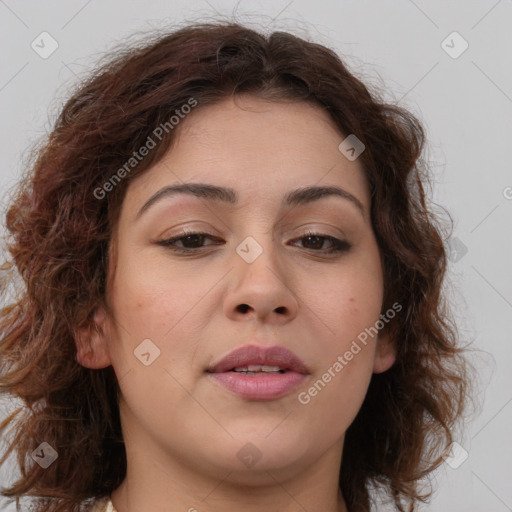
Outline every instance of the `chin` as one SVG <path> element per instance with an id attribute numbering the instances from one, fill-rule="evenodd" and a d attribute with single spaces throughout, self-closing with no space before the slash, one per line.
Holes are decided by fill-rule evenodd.
<path id="1" fill-rule="evenodd" d="M 206 455 L 219 470 L 221 465 L 224 470 L 233 472 L 241 482 L 262 483 L 262 479 L 267 481 L 269 470 L 274 475 L 296 471 L 301 460 L 306 464 L 309 458 L 314 459 L 314 455 L 310 452 L 309 447 L 304 444 L 304 436 L 295 436 L 283 429 L 279 434 L 276 428 L 278 424 L 274 423 L 270 429 L 266 423 L 264 433 L 260 432 L 254 435 L 244 434 L 239 435 L 227 428 L 233 435 L 235 439 L 230 439 L 228 443 L 216 442 L 211 444 L 217 448 L 213 452 Z"/>

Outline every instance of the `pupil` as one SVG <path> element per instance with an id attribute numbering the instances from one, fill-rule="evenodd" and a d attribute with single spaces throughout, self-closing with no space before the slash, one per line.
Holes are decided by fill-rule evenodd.
<path id="1" fill-rule="evenodd" d="M 192 240 L 192 245 L 196 245 L 198 241 L 198 238 L 202 240 L 203 235 L 197 234 L 193 234 L 195 235 L 190 235 L 186 236 L 183 240 L 183 245 L 186 246 L 187 246 L 187 239 L 190 243 L 191 238 Z"/>
<path id="2" fill-rule="evenodd" d="M 308 235 L 307 240 L 311 241 L 312 240 L 316 240 L 316 242 L 320 242 L 320 246 L 322 245 L 321 241 L 321 237 L 315 236 L 309 236 Z M 318 243 L 314 243 L 314 241 L 312 245 L 318 248 Z"/>

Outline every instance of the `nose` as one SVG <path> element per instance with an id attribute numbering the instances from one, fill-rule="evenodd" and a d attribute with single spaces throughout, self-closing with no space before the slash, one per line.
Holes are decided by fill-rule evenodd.
<path id="1" fill-rule="evenodd" d="M 263 250 L 254 261 L 246 260 L 235 251 L 233 257 L 234 269 L 229 274 L 229 288 L 224 303 L 224 312 L 228 318 L 238 321 L 252 321 L 256 320 L 263 323 L 284 324 L 296 317 L 298 309 L 298 298 L 293 289 L 292 277 L 289 271 L 285 271 L 283 262 L 279 261 L 275 251 L 268 246 L 264 248 L 261 244 Z"/>

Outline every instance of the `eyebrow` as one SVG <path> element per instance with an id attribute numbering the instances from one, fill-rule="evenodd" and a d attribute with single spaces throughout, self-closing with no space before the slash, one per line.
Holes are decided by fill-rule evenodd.
<path id="1" fill-rule="evenodd" d="M 153 205 L 164 198 L 170 197 L 179 194 L 186 194 L 213 201 L 229 204 L 236 204 L 238 201 L 238 194 L 234 189 L 203 183 L 182 183 L 184 184 L 171 185 L 164 187 L 158 191 L 146 201 L 137 214 L 136 218 L 138 218 Z M 334 196 L 347 200 L 356 206 L 366 219 L 366 213 L 363 205 L 360 200 L 345 190 L 341 188 L 333 186 L 308 186 L 291 191 L 285 195 L 282 201 L 282 206 L 293 206 L 302 205 L 317 201 L 323 198 Z"/>

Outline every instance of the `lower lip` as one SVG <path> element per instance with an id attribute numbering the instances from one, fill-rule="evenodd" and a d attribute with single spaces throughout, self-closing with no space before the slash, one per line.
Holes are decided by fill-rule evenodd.
<path id="1" fill-rule="evenodd" d="M 292 371 L 288 371 L 284 373 L 279 373 L 255 375 L 250 376 L 235 372 L 231 371 L 220 373 L 210 373 L 209 375 L 231 391 L 244 398 L 255 400 L 270 400 L 279 398 L 286 395 L 306 378 L 306 375 Z"/>

